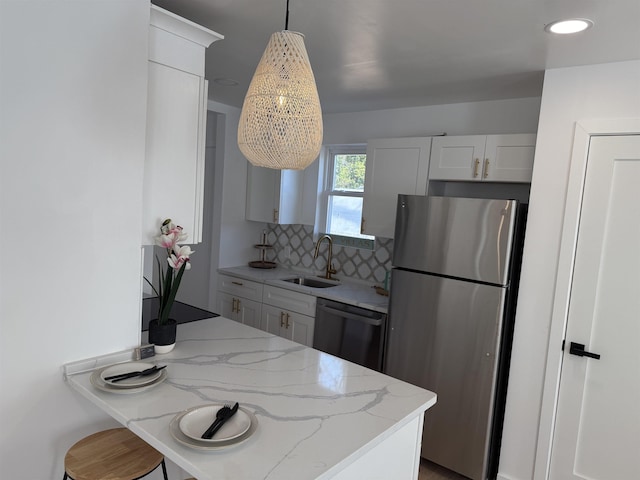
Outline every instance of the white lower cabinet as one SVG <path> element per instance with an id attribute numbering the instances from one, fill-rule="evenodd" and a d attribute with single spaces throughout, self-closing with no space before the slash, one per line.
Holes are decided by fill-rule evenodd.
<path id="1" fill-rule="evenodd" d="M 225 317 L 311 347 L 313 343 L 313 337 L 315 322 L 316 297 L 287 289 L 270 286 L 228 275 L 220 274 L 219 279 L 219 285 L 217 299 L 217 312 Z"/>
<path id="2" fill-rule="evenodd" d="M 313 343 L 313 336 L 315 321 L 316 297 L 286 289 L 265 285 L 263 293 L 263 304 L 261 324 L 261 329 L 311 347 Z"/>
<path id="3" fill-rule="evenodd" d="M 313 335 L 315 323 L 314 317 L 300 314 L 277 307 L 269 305 L 263 305 L 261 324 L 260 328 L 268 332 L 311 347 L 313 344 Z"/>
<path id="4" fill-rule="evenodd" d="M 225 293 L 219 292 L 218 297 L 218 310 L 222 316 L 256 328 L 261 328 L 260 324 L 261 320 L 262 303 L 244 298 L 231 295 Z"/>
<path id="5" fill-rule="evenodd" d="M 234 277 L 225 275 L 219 275 L 219 288 L 217 302 L 217 310 L 222 316 L 256 328 L 260 328 L 262 305 L 263 284 Z"/>

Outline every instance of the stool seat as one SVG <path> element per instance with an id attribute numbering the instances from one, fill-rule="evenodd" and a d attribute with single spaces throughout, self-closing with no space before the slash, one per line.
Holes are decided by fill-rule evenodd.
<path id="1" fill-rule="evenodd" d="M 116 428 L 95 433 L 80 440 L 69 449 L 64 459 L 65 473 L 65 478 L 70 477 L 74 480 L 135 480 L 148 474 L 162 464 L 166 479 L 166 472 L 163 455 L 138 437 L 126 428 Z"/>

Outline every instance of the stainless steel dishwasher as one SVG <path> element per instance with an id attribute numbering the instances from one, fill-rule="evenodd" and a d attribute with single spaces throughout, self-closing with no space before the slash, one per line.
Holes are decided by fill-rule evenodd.
<path id="1" fill-rule="evenodd" d="M 319 350 L 378 371 L 382 370 L 387 314 L 321 298 L 317 299 L 313 347 Z"/>

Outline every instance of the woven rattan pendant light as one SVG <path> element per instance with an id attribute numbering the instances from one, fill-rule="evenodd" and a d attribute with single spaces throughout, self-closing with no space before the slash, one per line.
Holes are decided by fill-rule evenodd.
<path id="1" fill-rule="evenodd" d="M 304 44 L 304 35 L 288 30 L 289 0 L 287 0 L 287 11 L 284 31 L 273 33 L 257 67 L 245 97 L 238 127 L 238 145 L 243 154 L 253 165 L 277 169 L 304 169 L 316 159 L 321 147 L 323 135 L 322 113 L 314 77 Z"/>

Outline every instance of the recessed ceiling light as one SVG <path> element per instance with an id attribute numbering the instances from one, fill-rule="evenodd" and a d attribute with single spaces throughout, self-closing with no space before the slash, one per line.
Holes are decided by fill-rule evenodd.
<path id="1" fill-rule="evenodd" d="M 222 86 L 238 86 L 239 82 L 233 79 L 229 78 L 216 78 L 212 81 L 216 84 Z"/>
<path id="2" fill-rule="evenodd" d="M 569 19 L 567 20 L 562 20 L 551 23 L 545 26 L 545 30 L 550 33 L 561 34 L 571 34 L 580 32 L 585 30 L 593 26 L 593 21 L 586 19 Z"/>

